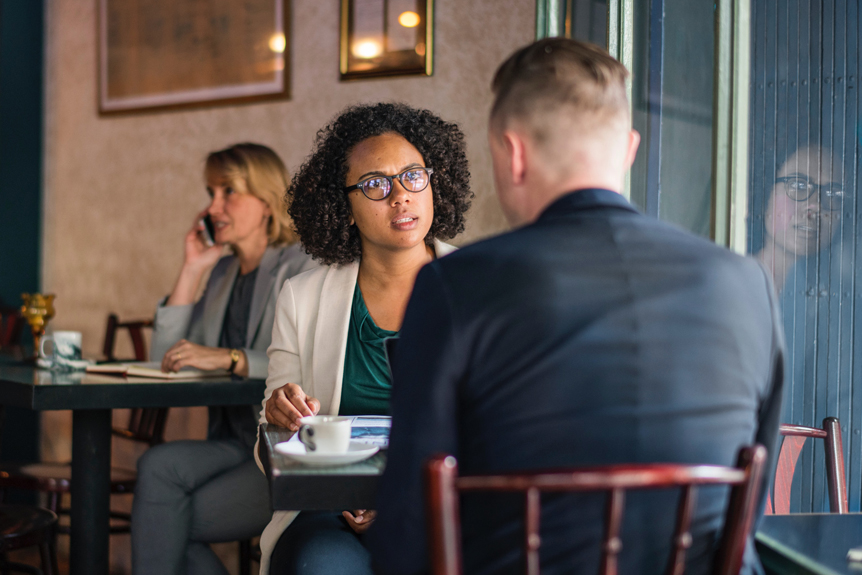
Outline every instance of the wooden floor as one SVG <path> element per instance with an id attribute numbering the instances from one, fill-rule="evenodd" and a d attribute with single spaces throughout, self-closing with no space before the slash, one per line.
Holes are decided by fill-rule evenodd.
<path id="1" fill-rule="evenodd" d="M 232 575 L 238 575 L 239 571 L 238 564 L 238 543 L 222 543 L 212 545 L 212 547 Z M 39 567 L 40 563 L 38 548 L 34 547 L 8 553 L 9 560 Z M 69 574 L 68 544 L 64 545 L 61 537 L 59 544 L 61 548 L 58 554 L 59 575 L 65 575 Z M 111 575 L 131 575 L 131 566 L 127 561 L 123 564 L 111 563 Z"/>

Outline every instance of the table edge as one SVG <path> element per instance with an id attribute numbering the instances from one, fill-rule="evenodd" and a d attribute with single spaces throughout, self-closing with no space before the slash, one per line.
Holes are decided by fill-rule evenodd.
<path id="1" fill-rule="evenodd" d="M 759 544 L 758 554 L 765 569 L 769 566 L 779 564 L 778 566 L 786 565 L 787 562 L 792 562 L 791 565 L 796 568 L 801 568 L 806 571 L 794 571 L 803 575 L 840 575 L 842 574 L 799 553 L 771 536 L 758 532 L 755 536 L 755 542 Z M 763 554 L 763 548 L 768 549 L 768 554 Z"/>

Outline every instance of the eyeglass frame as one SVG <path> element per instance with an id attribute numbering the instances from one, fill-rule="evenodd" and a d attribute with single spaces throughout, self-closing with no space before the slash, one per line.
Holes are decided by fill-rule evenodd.
<path id="1" fill-rule="evenodd" d="M 372 201 L 380 201 L 385 200 L 391 194 L 394 187 L 394 180 L 397 179 L 403 188 L 407 191 L 413 193 L 418 193 L 424 191 L 430 185 L 431 177 L 435 169 L 422 166 L 415 166 L 406 169 L 399 173 L 391 176 L 382 174 L 371 176 L 360 181 L 357 184 L 343 188 L 343 193 L 348 193 L 354 190 L 359 189 L 366 198 Z M 389 191 L 381 198 L 370 198 L 366 193 L 362 185 L 366 182 L 376 178 L 381 178 L 386 179 L 389 183 Z M 403 182 L 401 178 L 405 174 L 411 171 L 417 170 L 424 170 L 427 174 L 428 180 L 425 186 L 419 190 L 410 190 Z"/>
<path id="2" fill-rule="evenodd" d="M 790 196 L 787 192 L 787 187 L 785 186 L 785 194 L 791 201 L 800 202 L 806 201 L 813 196 L 816 190 L 820 205 L 825 206 L 826 211 L 839 211 L 843 206 L 844 198 L 843 194 L 840 200 L 841 205 L 837 208 L 833 208 L 834 201 L 830 196 L 829 203 L 824 202 L 821 194 L 824 189 L 832 185 L 835 182 L 830 182 L 826 184 L 817 184 L 807 178 L 799 176 L 785 176 L 775 178 L 775 183 L 780 183 L 785 184 L 790 181 L 797 180 L 806 181 L 811 190 L 806 197 L 798 199 Z M 844 194 L 845 190 L 842 185 L 840 193 Z"/>

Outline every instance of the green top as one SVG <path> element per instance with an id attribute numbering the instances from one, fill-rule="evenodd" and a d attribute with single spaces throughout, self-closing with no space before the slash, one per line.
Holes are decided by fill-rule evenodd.
<path id="1" fill-rule="evenodd" d="M 374 322 L 369 313 L 357 281 L 354 293 L 348 330 L 339 415 L 388 415 L 391 390 L 391 378 L 384 340 L 398 336 L 398 332 L 381 329 Z"/>

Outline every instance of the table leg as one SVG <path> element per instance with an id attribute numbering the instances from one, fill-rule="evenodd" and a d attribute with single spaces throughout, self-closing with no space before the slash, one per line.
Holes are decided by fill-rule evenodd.
<path id="1" fill-rule="evenodd" d="M 111 410 L 77 410 L 73 411 L 71 514 L 70 557 L 70 575 L 107 575 L 109 568 L 109 528 L 111 429 Z"/>

